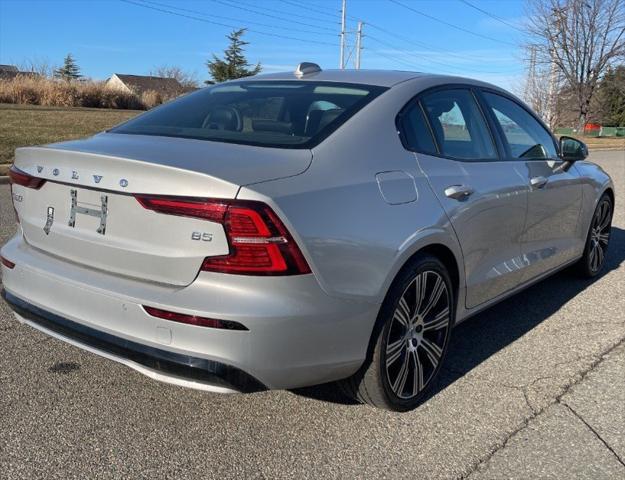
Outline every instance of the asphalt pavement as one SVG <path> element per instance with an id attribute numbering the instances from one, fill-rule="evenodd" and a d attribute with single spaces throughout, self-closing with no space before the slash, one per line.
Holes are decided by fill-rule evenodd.
<path id="1" fill-rule="evenodd" d="M 329 386 L 241 395 L 221 395 L 204 393 L 158 383 L 118 364 L 80 350 L 18 323 L 0 299 L 0 478 L 26 478 L 404 478 L 441 478 L 502 479 L 554 478 L 625 479 L 625 151 L 595 152 L 591 157 L 613 176 L 618 195 L 606 272 L 594 281 L 583 280 L 565 271 L 538 284 L 455 328 L 449 355 L 432 396 L 416 410 L 401 415 L 351 403 Z M 8 187 L 0 184 L 0 244 L 16 231 Z"/>

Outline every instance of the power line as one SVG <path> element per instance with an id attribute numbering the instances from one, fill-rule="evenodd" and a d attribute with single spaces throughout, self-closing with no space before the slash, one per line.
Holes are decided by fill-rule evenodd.
<path id="1" fill-rule="evenodd" d="M 413 8 L 413 7 L 407 5 L 396 0 L 387 0 L 390 2 L 398 5 L 417 14 L 447 26 L 472 35 L 478 37 L 502 44 L 511 45 L 516 47 L 517 45 L 513 43 L 477 33 L 465 28 L 446 21 L 433 16 Z"/>
<path id="2" fill-rule="evenodd" d="M 206 19 L 157 7 L 131 0 L 119 0 L 122 2 L 172 15 L 186 18 L 201 22 L 224 27 L 231 29 L 237 29 L 241 26 L 236 26 Z M 326 45 L 336 47 L 338 44 L 316 40 L 305 39 L 268 32 L 261 31 L 254 29 L 248 29 L 248 31 L 261 35 L 306 43 L 310 43 L 322 45 Z"/>
<path id="3" fill-rule="evenodd" d="M 459 1 L 472 8 L 488 16 L 488 17 L 492 18 L 505 25 L 523 33 L 527 33 L 524 30 L 510 23 L 502 18 L 487 11 L 471 3 L 466 0 L 459 0 Z"/>
<path id="4" fill-rule="evenodd" d="M 422 58 L 421 61 L 426 62 L 437 64 L 452 70 L 457 70 L 461 72 L 469 72 L 483 74 L 496 74 L 509 73 L 502 71 L 489 71 L 479 70 L 469 67 L 454 65 L 443 62 L 430 58 Z M 390 48 L 411 57 L 415 57 L 417 56 L 413 53 L 404 49 L 397 48 L 397 47 L 389 43 L 374 36 L 368 35 L 367 36 L 368 39 Z"/>
<path id="5" fill-rule="evenodd" d="M 243 20 L 236 18 L 213 14 L 208 14 L 205 12 L 166 4 L 151 0 L 136 0 L 142 3 L 155 5 L 177 11 L 182 11 L 199 15 L 204 17 L 224 19 L 229 21 L 242 22 Z M 255 25 L 275 29 L 284 29 L 284 27 L 258 22 L 248 20 L 244 20 L 244 24 Z M 337 35 L 325 32 L 301 29 L 297 31 L 318 35 L 335 36 Z"/>
<path id="6" fill-rule="evenodd" d="M 330 31 L 335 33 L 335 29 L 327 27 L 324 27 L 287 18 L 260 11 L 242 6 L 238 4 L 227 1 L 221 0 L 210 0 L 210 1 L 233 8 L 236 8 L 245 11 L 271 18 L 287 22 L 311 27 Z"/>
<path id="7" fill-rule="evenodd" d="M 409 62 L 404 60 L 399 57 L 389 54 L 385 52 L 384 53 L 378 50 L 374 50 L 368 49 L 368 51 L 375 54 L 383 57 L 387 59 L 401 63 L 407 66 L 413 70 L 422 71 L 422 68 L 416 64 Z"/>
<path id="8" fill-rule="evenodd" d="M 336 20 L 338 15 L 338 11 L 334 14 L 328 13 L 328 11 L 324 11 L 314 8 L 309 5 L 303 5 L 297 1 L 287 0 L 279 0 L 280 2 L 303 9 L 323 15 L 330 17 Z M 327 20 L 323 20 L 324 22 Z"/>
<path id="9" fill-rule="evenodd" d="M 322 23 L 327 24 L 329 20 L 315 17 L 308 15 L 296 14 L 290 14 L 297 18 L 303 18 L 309 21 L 313 21 Z M 248 0 L 237 0 L 236 3 L 247 7 L 258 8 L 258 1 L 249 3 L 251 2 Z M 264 11 L 275 12 L 273 13 L 283 14 L 288 13 L 283 10 L 268 7 L 263 4 L 262 9 Z M 336 14 L 334 17 L 336 18 Z"/>
<path id="10" fill-rule="evenodd" d="M 482 61 L 489 60 L 485 57 L 477 57 L 473 55 L 465 54 L 460 54 L 441 49 L 429 44 L 420 41 L 405 37 L 399 34 L 394 33 L 379 26 L 375 24 L 368 22 L 367 25 L 389 36 L 389 37 L 393 37 L 410 45 L 418 45 L 431 51 L 436 51 L 445 54 L 445 55 L 462 59 L 472 59 L 476 61 Z"/>

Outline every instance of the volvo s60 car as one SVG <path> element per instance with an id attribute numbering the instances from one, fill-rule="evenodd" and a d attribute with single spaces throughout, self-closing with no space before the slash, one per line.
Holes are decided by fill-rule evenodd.
<path id="1" fill-rule="evenodd" d="M 336 381 L 357 400 L 400 412 L 417 406 L 440 369 L 454 325 L 570 264 L 591 278 L 602 270 L 609 241 L 615 191 L 609 177 L 600 167 L 586 161 L 587 147 L 570 137 L 557 140 L 539 118 L 518 99 L 496 86 L 464 78 L 398 71 L 323 71 L 314 64 L 300 64 L 294 73 L 261 75 L 211 86 L 156 108 L 112 129 L 86 139 L 18 149 L 10 175 L 19 232 L 1 249 L 4 295 L 20 320 L 46 333 L 170 383 L 219 392 L 250 392 L 268 389 L 286 389 Z"/>

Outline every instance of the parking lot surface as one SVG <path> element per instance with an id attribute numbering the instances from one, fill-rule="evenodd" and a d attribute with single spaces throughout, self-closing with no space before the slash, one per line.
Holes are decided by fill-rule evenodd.
<path id="1" fill-rule="evenodd" d="M 19 324 L 0 299 L 0 478 L 28 478 L 429 478 L 593 478 L 625 478 L 625 151 L 595 152 L 591 157 L 612 175 L 617 188 L 617 200 L 606 273 L 594 281 L 583 280 L 565 270 L 455 328 L 448 358 L 432 396 L 416 410 L 401 415 L 351 403 L 329 386 L 241 395 L 219 395 L 188 390 L 155 382 L 125 367 L 80 350 Z M 0 185 L 0 244 L 16 230 L 7 185 Z"/>

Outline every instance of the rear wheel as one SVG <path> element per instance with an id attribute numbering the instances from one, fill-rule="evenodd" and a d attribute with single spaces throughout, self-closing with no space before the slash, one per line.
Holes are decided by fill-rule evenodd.
<path id="1" fill-rule="evenodd" d="M 613 210 L 612 200 L 609 195 L 604 194 L 599 201 L 592 218 L 583 256 L 578 263 L 578 271 L 585 276 L 593 278 L 600 273 L 604 265 L 609 242 Z"/>
<path id="2" fill-rule="evenodd" d="M 368 360 L 354 376 L 341 382 L 344 392 L 363 403 L 390 410 L 405 411 L 416 407 L 424 396 L 438 374 L 446 352 L 454 317 L 453 291 L 449 275 L 444 265 L 437 258 L 430 256 L 421 256 L 412 261 L 397 277 L 381 308 L 372 340 L 372 351 Z"/>

